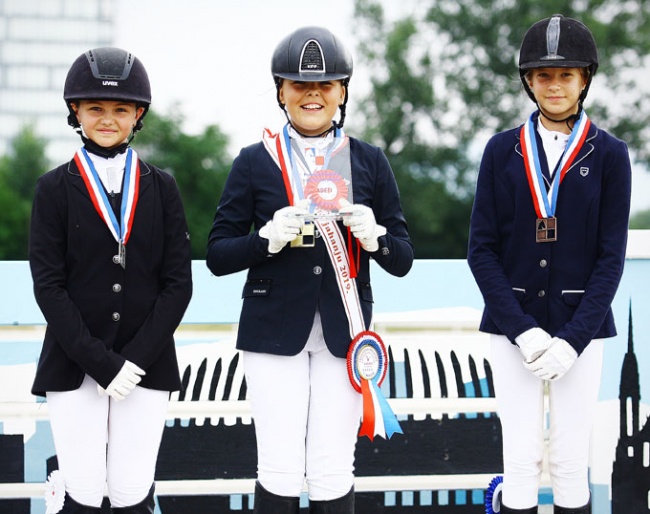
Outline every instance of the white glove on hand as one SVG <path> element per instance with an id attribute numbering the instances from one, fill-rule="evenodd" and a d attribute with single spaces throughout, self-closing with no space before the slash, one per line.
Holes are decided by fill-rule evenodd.
<path id="1" fill-rule="evenodd" d="M 551 341 L 549 348 L 538 358 L 534 361 L 529 363 L 524 363 L 525 367 L 539 378 L 550 381 L 559 379 L 565 375 L 577 359 L 578 355 L 576 351 L 566 340 L 554 337 Z"/>
<path id="2" fill-rule="evenodd" d="M 361 204 L 351 204 L 346 201 L 340 203 L 344 204 L 338 212 L 343 215 L 343 224 L 349 227 L 353 235 L 357 238 L 364 249 L 369 252 L 376 252 L 379 248 L 378 238 L 387 232 L 385 227 L 377 224 L 374 214 L 371 208 Z"/>
<path id="3" fill-rule="evenodd" d="M 295 206 L 289 206 L 278 210 L 273 214 L 273 219 L 260 229 L 260 236 L 269 240 L 268 251 L 271 253 L 278 253 L 288 243 L 297 237 L 304 223 L 304 216 L 310 213 L 306 209 Z"/>
<path id="4" fill-rule="evenodd" d="M 147 373 L 143 370 L 133 363 L 127 360 L 123 366 L 105 390 L 100 386 L 98 384 L 98 393 L 101 395 L 106 394 L 118 401 L 123 400 L 135 387 L 141 380 L 141 377 Z"/>
<path id="5" fill-rule="evenodd" d="M 515 342 L 522 354 L 525 362 L 530 363 L 534 361 L 542 355 L 549 347 L 552 341 L 551 336 L 544 330 L 538 327 L 534 327 L 524 332 L 515 338 Z"/>

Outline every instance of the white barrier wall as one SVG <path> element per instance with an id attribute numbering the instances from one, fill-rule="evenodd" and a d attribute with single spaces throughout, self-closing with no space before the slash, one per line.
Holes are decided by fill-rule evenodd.
<path id="1" fill-rule="evenodd" d="M 359 440 L 357 456 L 357 512 L 425 512 L 435 506 L 437 512 L 481 512 L 485 486 L 500 469 L 500 432 L 491 385 L 487 337 L 477 331 L 483 302 L 464 260 L 418 260 L 408 277 L 397 279 L 374 267 L 375 327 L 391 350 L 391 374 L 382 386 L 402 424 L 404 435 L 395 435 L 391 441 Z M 255 460 L 253 424 L 248 408 L 244 377 L 234 345 L 244 274 L 220 278 L 212 277 L 202 261 L 193 262 L 195 293 L 176 338 L 185 390 L 173 395 L 157 473 L 158 510 L 166 514 L 182 512 L 184 499 L 195 501 L 193 509 L 250 512 Z M 650 513 L 650 360 L 650 290 L 650 231 L 631 231 L 625 273 L 614 306 L 619 335 L 607 341 L 597 421 L 592 440 L 591 477 L 595 514 L 625 514 L 636 511 L 619 504 L 624 486 L 627 498 L 636 494 Z M 29 393 L 44 328 L 42 317 L 33 299 L 28 265 L 24 262 L 0 262 L 0 406 L 0 512 L 43 514 L 42 484 L 55 463 L 46 405 Z M 639 395 L 639 426 L 631 428 L 627 414 L 631 399 Z M 540 503 L 552 503 L 546 474 Z M 624 365 L 624 360 L 637 362 L 638 378 Z"/>

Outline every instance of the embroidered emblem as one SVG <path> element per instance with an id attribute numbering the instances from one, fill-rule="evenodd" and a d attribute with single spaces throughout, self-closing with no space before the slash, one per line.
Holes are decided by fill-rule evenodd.
<path id="1" fill-rule="evenodd" d="M 581 167 L 580 170 L 580 175 L 584 177 L 586 177 L 587 176 L 589 172 L 589 168 L 587 167 Z"/>

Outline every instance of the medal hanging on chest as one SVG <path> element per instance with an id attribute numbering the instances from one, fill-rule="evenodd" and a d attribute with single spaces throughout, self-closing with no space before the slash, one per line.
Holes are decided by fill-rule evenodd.
<path id="1" fill-rule="evenodd" d="M 546 218 L 537 218 L 536 235 L 536 242 L 552 242 L 557 240 L 557 219 L 554 217 L 550 217 Z"/>
<path id="2" fill-rule="evenodd" d="M 98 174 L 86 150 L 82 148 L 76 152 L 74 159 L 96 211 L 103 220 L 118 244 L 117 254 L 113 257 L 113 261 L 125 270 L 126 264 L 126 245 L 131 234 L 134 216 L 139 197 L 139 185 L 140 175 L 139 162 L 136 152 L 130 148 L 127 151 L 122 192 L 122 198 L 119 213 L 119 220 L 117 219 Z"/>
<path id="3" fill-rule="evenodd" d="M 582 111 L 572 131 L 553 178 L 547 191 L 541 167 L 538 148 L 535 133 L 534 112 L 522 127 L 520 133 L 520 139 L 526 174 L 536 214 L 535 227 L 536 242 L 541 243 L 556 242 L 558 237 L 558 221 L 555 215 L 559 189 L 560 185 L 577 156 L 585 141 L 591 123 L 586 113 Z"/>

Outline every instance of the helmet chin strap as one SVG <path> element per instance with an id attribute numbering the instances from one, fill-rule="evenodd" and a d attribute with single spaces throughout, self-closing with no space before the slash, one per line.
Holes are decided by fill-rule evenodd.
<path id="1" fill-rule="evenodd" d="M 537 103 L 538 110 L 542 116 L 552 122 L 556 123 L 560 123 L 565 122 L 569 130 L 572 131 L 576 120 L 578 119 L 583 109 L 582 102 L 578 102 L 578 109 L 577 113 L 570 115 L 565 118 L 561 119 L 555 119 L 546 114 L 539 104 Z"/>
<path id="2" fill-rule="evenodd" d="M 128 139 L 128 140 L 112 148 L 106 148 L 99 145 L 90 139 L 86 137 L 81 127 L 77 131 L 81 138 L 85 148 L 90 152 L 105 158 L 111 158 L 126 151 L 133 138 L 133 132 Z"/>

